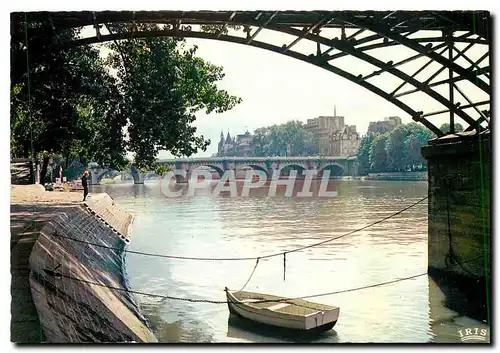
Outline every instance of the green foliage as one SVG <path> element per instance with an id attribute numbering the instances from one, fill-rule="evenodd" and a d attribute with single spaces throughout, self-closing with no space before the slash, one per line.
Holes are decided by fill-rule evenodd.
<path id="1" fill-rule="evenodd" d="M 228 34 L 228 29 L 232 29 L 237 31 L 241 29 L 243 27 L 240 25 L 228 25 L 224 26 L 223 24 L 217 25 L 210 25 L 204 24 L 200 26 L 200 28 L 202 32 L 213 33 L 218 33 L 221 31 L 222 34 Z"/>
<path id="2" fill-rule="evenodd" d="M 28 157 L 32 149 L 36 156 L 42 151 L 52 151 L 63 156 L 67 168 L 75 160 L 84 165 L 91 161 L 119 170 L 127 165 L 126 152 L 134 152 L 137 167 L 152 170 L 159 150 L 164 149 L 177 156 L 189 156 L 201 149 L 205 150 L 210 141 L 195 135 L 197 129 L 192 126 L 196 112 L 204 109 L 207 113 L 228 111 L 242 100 L 217 87 L 217 83 L 224 77 L 223 68 L 211 64 L 196 56 L 196 47 L 187 49 L 184 40 L 165 38 L 131 39 L 107 45 L 112 51 L 106 60 L 100 57 L 99 52 L 95 47 L 88 46 L 60 47 L 60 43 L 75 39 L 80 29 L 52 31 L 49 23 L 28 23 L 28 32 L 36 27 L 37 31 L 29 34 L 28 52 L 26 48 L 24 20 L 23 14 L 12 23 L 11 53 L 11 153 L 16 156 Z M 113 32 L 130 30 L 129 24 L 113 26 Z M 43 156 L 45 165 L 49 156 Z M 156 25 L 140 25 L 154 28 Z M 116 75 L 109 74 L 116 69 Z"/>
<path id="3" fill-rule="evenodd" d="M 381 172 L 386 171 L 388 167 L 388 163 L 386 147 L 389 136 L 388 132 L 383 134 L 376 135 L 372 142 L 370 153 L 370 163 L 371 169 L 375 172 Z"/>
<path id="4" fill-rule="evenodd" d="M 380 172 L 393 172 L 421 170 L 426 169 L 426 164 L 425 160 L 421 154 L 421 149 L 430 139 L 435 138 L 434 134 L 422 125 L 417 123 L 409 123 L 398 127 L 390 132 L 382 134 L 371 134 L 366 136 L 362 139 L 358 153 L 358 161 L 365 171 Z M 368 169 L 365 168 L 368 163 Z"/>
<path id="5" fill-rule="evenodd" d="M 62 154 L 68 160 L 75 158 L 91 160 L 117 167 L 121 164 L 124 152 L 123 135 L 120 130 L 126 120 L 119 112 L 120 95 L 116 87 L 116 81 L 107 71 L 105 67 L 99 65 L 99 52 L 94 48 L 87 46 L 64 48 L 58 46 L 59 42 L 76 38 L 77 32 L 72 30 L 61 31 L 55 36 L 43 36 L 44 31 L 38 38 L 28 43 L 28 63 L 26 59 L 26 46 L 23 40 L 24 28 L 16 28 L 20 31 L 13 34 L 11 45 L 11 53 L 14 62 L 11 74 L 11 129 L 12 143 L 16 145 L 15 149 L 26 157 L 32 148 L 36 156 L 42 151 L 52 151 Z M 41 177 L 43 181 L 47 166 L 47 156 L 41 156 L 43 160 Z"/>
<path id="6" fill-rule="evenodd" d="M 439 128 L 442 132 L 446 134 L 450 132 L 450 124 L 448 123 L 443 123 Z M 455 133 L 464 131 L 463 126 L 459 123 L 454 123 Z"/>
<path id="7" fill-rule="evenodd" d="M 195 136 L 196 129 L 193 125 L 196 112 L 204 109 L 207 114 L 213 112 L 221 113 L 233 108 L 242 99 L 229 95 L 226 91 L 218 89 L 216 83 L 224 77 L 221 67 L 211 64 L 196 56 L 196 47 L 186 49 L 185 42 L 170 38 L 147 38 L 130 40 L 109 44 L 112 53 L 107 62 L 112 68 L 116 69 L 119 80 L 118 87 L 124 98 L 123 108 L 127 113 L 129 123 L 127 128 L 129 139 L 126 150 L 134 153 L 135 158 L 134 163 L 141 168 L 152 168 L 160 150 L 166 150 L 175 156 L 190 156 L 200 150 L 205 151 L 210 142 L 202 136 Z M 155 30 L 155 25 L 148 25 Z"/>
<path id="8" fill-rule="evenodd" d="M 318 144 L 317 139 L 312 133 L 307 131 L 301 121 L 289 121 L 283 124 L 260 128 L 255 130 L 253 140 L 254 149 L 253 156 L 310 156 L 318 154 Z"/>
<path id="9" fill-rule="evenodd" d="M 40 152 L 39 153 L 38 155 L 40 160 L 41 159 L 50 158 L 48 159 L 54 158 L 55 154 L 53 152 L 49 152 L 45 150 Z"/>
<path id="10" fill-rule="evenodd" d="M 163 176 L 165 174 L 172 169 L 168 166 L 164 165 L 156 165 L 154 168 L 154 172 L 159 176 Z"/>
<path id="11" fill-rule="evenodd" d="M 425 161 L 421 154 L 421 148 L 423 145 L 422 141 L 419 140 L 417 136 L 413 135 L 409 135 L 405 140 L 403 149 L 405 158 L 404 163 L 405 161 L 405 167 L 409 167 L 413 170 L 417 167 L 415 166 L 421 165 L 425 163 Z"/>
<path id="12" fill-rule="evenodd" d="M 361 139 L 357 157 L 358 161 L 359 164 L 363 171 L 366 172 L 370 171 L 371 167 L 370 160 L 370 152 L 372 143 L 374 138 L 374 134 L 368 134 Z"/>
<path id="13" fill-rule="evenodd" d="M 389 171 L 396 171 L 394 172 L 404 171 L 405 167 L 405 162 L 404 158 L 403 149 L 404 142 L 409 132 L 407 125 L 401 125 L 395 129 L 390 132 L 387 141 L 386 145 L 387 159 L 387 167 Z"/>

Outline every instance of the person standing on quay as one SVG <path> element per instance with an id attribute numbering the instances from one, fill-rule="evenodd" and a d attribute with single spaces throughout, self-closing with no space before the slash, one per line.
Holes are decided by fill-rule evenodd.
<path id="1" fill-rule="evenodd" d="M 85 201 L 88 194 L 88 175 L 89 175 L 88 171 L 85 171 L 81 179 L 82 183 L 82 186 L 84 190 L 84 196 L 83 201 Z"/>

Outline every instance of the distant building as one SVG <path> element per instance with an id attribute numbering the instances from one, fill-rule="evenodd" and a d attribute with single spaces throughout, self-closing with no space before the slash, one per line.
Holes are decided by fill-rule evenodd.
<path id="1" fill-rule="evenodd" d="M 360 143 L 360 137 L 356 130 L 356 125 L 345 125 L 342 131 L 335 132 L 331 137 L 331 147 L 329 155 L 334 156 L 353 156 L 357 155 Z"/>
<path id="2" fill-rule="evenodd" d="M 396 116 L 391 116 L 393 117 L 387 117 L 382 121 L 370 122 L 369 125 L 368 129 L 368 133 L 384 133 L 389 132 L 393 130 L 402 124 L 401 118 Z"/>
<path id="3" fill-rule="evenodd" d="M 355 125 L 345 125 L 345 120 L 343 116 L 336 116 L 336 109 L 334 112 L 334 116 L 322 116 L 312 119 L 308 119 L 305 125 L 305 129 L 310 132 L 318 138 L 318 147 L 319 155 L 338 156 L 352 156 L 357 154 L 360 142 L 360 138 Z"/>
<path id="4" fill-rule="evenodd" d="M 253 143 L 253 136 L 247 131 L 243 134 L 236 135 L 236 138 L 231 138 L 229 131 L 225 139 L 222 130 L 221 133 L 221 138 L 219 142 L 218 147 L 217 157 L 230 156 L 246 157 L 252 155 Z"/>

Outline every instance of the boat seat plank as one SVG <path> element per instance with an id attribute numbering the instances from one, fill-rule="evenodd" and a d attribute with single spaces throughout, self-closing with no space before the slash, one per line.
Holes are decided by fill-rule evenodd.
<path id="1" fill-rule="evenodd" d="M 280 309 L 291 305 L 288 303 L 278 303 L 278 304 L 268 307 L 267 309 L 271 310 L 275 310 Z"/>
<path id="2" fill-rule="evenodd" d="M 243 299 L 245 300 L 241 300 L 241 302 L 246 303 L 250 303 L 259 302 L 263 299 Z"/>

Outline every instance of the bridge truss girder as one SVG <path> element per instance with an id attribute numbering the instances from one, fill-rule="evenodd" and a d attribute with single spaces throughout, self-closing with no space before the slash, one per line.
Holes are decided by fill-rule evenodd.
<path id="1" fill-rule="evenodd" d="M 367 89 L 397 106 L 439 136 L 445 134 L 427 118 L 448 113 L 452 134 L 455 117 L 461 118 L 466 125 L 467 130 L 488 128 L 490 120 L 491 68 L 490 58 L 491 24 L 489 12 L 474 12 L 358 11 L 335 12 L 327 11 L 302 12 L 284 11 L 204 11 L 184 12 L 178 11 L 130 12 L 97 12 L 27 13 L 28 22 L 50 23 L 45 29 L 57 33 L 58 29 L 91 26 L 95 28 L 96 36 L 80 39 L 70 44 L 83 45 L 133 38 L 163 37 L 202 38 L 236 43 L 268 50 L 313 64 L 345 78 Z M 416 94 L 424 94 L 440 107 L 436 110 L 423 112 L 417 104 L 403 100 Z M 378 57 L 377 51 L 386 48 L 403 48 L 408 52 L 406 57 L 395 62 Z M 372 72 L 360 72 L 356 65 L 340 68 L 339 59 L 350 56 L 368 65 Z M 281 45 L 274 43 L 265 38 L 264 31 L 282 34 L 294 39 Z M 130 29 L 126 32 L 112 33 L 112 24 L 128 24 Z M 155 23 L 161 26 L 161 30 L 150 30 L 145 24 Z M 380 83 L 380 78 L 394 83 L 386 87 Z M 467 54 L 474 51 L 481 54 L 475 57 Z M 298 48 L 304 41 L 310 45 Z M 36 31 L 29 35 L 36 39 Z M 438 77 L 447 72 L 447 78 Z M 411 70 L 406 66 L 416 64 Z M 426 62 L 417 64 L 418 59 Z M 428 76 L 422 75 L 427 70 Z"/>

